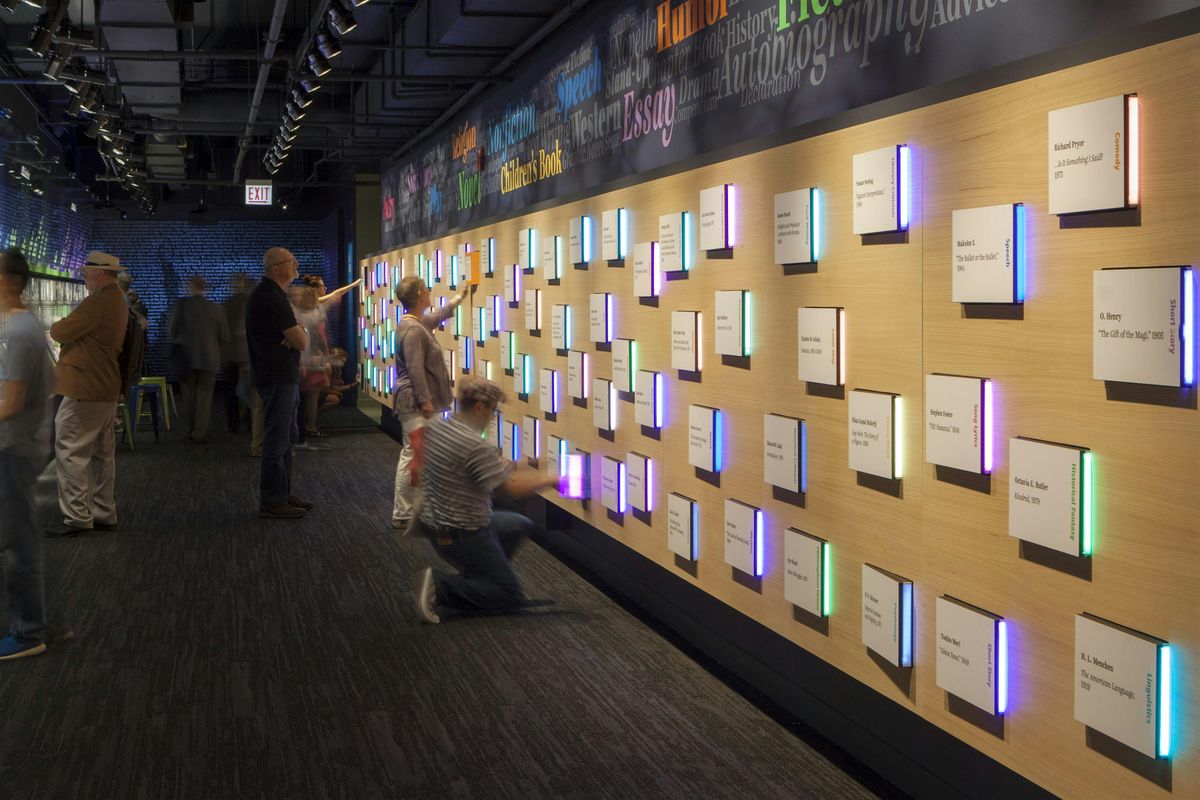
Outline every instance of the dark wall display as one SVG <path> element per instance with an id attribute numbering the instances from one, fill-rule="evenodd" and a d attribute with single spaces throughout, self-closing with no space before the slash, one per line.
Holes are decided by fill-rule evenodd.
<path id="1" fill-rule="evenodd" d="M 632 174 L 670 166 L 700 154 L 792 128 L 920 88 L 932 86 L 1198 7 L 1196 0 L 1057 0 L 1053 4 L 1034 0 L 613 0 L 593 3 L 514 73 L 514 81 L 484 96 L 428 140 L 385 170 L 382 183 L 382 246 L 388 249 L 508 214 L 535 203 L 596 188 Z"/>

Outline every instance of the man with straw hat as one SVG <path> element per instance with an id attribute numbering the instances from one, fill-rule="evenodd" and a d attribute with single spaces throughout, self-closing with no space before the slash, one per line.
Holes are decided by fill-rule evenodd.
<path id="1" fill-rule="evenodd" d="M 62 346 L 54 377 L 63 400 L 55 418 L 56 433 L 55 452 L 60 507 L 63 517 L 61 525 L 47 532 L 51 535 L 70 535 L 93 530 L 116 530 L 117 512 L 115 501 L 115 416 L 122 389 L 118 357 L 122 348 L 129 311 L 116 277 L 125 270 L 116 256 L 94 250 L 89 253 L 83 269 L 88 295 L 73 312 L 50 327 L 50 336 Z"/>

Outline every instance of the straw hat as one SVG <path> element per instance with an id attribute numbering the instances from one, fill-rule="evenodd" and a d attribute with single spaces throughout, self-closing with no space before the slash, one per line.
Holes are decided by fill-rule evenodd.
<path id="1" fill-rule="evenodd" d="M 120 264 L 119 258 L 110 254 L 99 251 L 91 251 L 88 255 L 84 266 L 99 269 L 115 273 L 124 272 L 126 268 Z"/>

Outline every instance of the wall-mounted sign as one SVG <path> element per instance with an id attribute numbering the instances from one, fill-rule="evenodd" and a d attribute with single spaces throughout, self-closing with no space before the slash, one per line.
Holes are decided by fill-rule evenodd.
<path id="1" fill-rule="evenodd" d="M 689 561 L 696 561 L 698 557 L 699 507 L 696 501 L 679 493 L 671 492 L 668 496 L 668 547 L 673 553 Z"/>
<path id="2" fill-rule="evenodd" d="M 848 401 L 849 431 L 849 465 L 851 469 L 892 480 L 900 479 L 902 475 L 903 452 L 901 446 L 901 399 L 899 395 L 860 389 L 850 391 Z"/>
<path id="3" fill-rule="evenodd" d="M 515 393 L 523 398 L 532 393 L 532 384 L 534 377 L 534 368 L 532 356 L 528 354 L 518 354 L 514 360 L 513 375 L 513 389 Z"/>
<path id="4" fill-rule="evenodd" d="M 909 224 L 910 156 L 908 146 L 898 145 L 853 155 L 853 231 L 856 236 L 906 230 Z"/>
<path id="5" fill-rule="evenodd" d="M 938 687 L 981 709 L 989 714 L 1002 715 L 1007 711 L 1008 692 L 1007 623 L 1003 618 L 948 596 L 940 596 L 936 602 L 936 683 Z"/>
<path id="6" fill-rule="evenodd" d="M 572 264 L 579 265 L 587 265 L 593 259 L 593 245 L 592 218 L 585 215 L 571 218 L 569 224 L 569 257 Z"/>
<path id="7" fill-rule="evenodd" d="M 507 302 L 511 304 L 519 303 L 521 298 L 521 268 L 519 264 L 507 265 L 504 269 L 504 295 Z"/>
<path id="8" fill-rule="evenodd" d="M 501 333 L 499 337 L 500 343 L 500 358 L 501 368 L 507 371 L 513 370 L 517 344 L 516 339 L 516 333 L 506 331 Z"/>
<path id="9" fill-rule="evenodd" d="M 992 381 L 981 378 L 935 374 L 926 375 L 926 462 L 979 474 L 987 474 L 992 471 L 993 457 Z"/>
<path id="10" fill-rule="evenodd" d="M 555 350 L 570 350 L 572 341 L 571 306 L 564 304 L 557 304 L 552 307 L 551 338 Z"/>
<path id="11" fill-rule="evenodd" d="M 815 188 L 806 188 L 790 192 L 775 195 L 774 202 L 775 232 L 774 259 L 776 264 L 799 264 L 814 263 L 819 259 L 820 243 L 820 202 L 819 191 Z"/>
<path id="12" fill-rule="evenodd" d="M 488 320 L 487 326 L 489 334 L 497 334 L 506 329 L 505 324 L 506 317 L 505 312 L 507 304 L 503 295 L 491 295 L 487 304 Z"/>
<path id="13" fill-rule="evenodd" d="M 612 341 L 613 333 L 613 299 L 611 293 L 591 293 L 589 304 L 589 332 L 590 340 L 594 343 L 607 343 Z"/>
<path id="14" fill-rule="evenodd" d="M 689 212 L 684 211 L 660 216 L 658 233 L 659 255 L 662 270 L 668 272 L 688 271 L 691 266 L 691 222 Z"/>
<path id="15" fill-rule="evenodd" d="M 846 364 L 845 310 L 841 308 L 825 308 L 809 307 L 798 309 L 798 376 L 801 381 L 837 386 L 845 384 Z"/>
<path id="16" fill-rule="evenodd" d="M 701 370 L 701 344 L 700 321 L 701 311 L 671 311 L 671 368 L 695 373 Z"/>
<path id="17" fill-rule="evenodd" d="M 636 382 L 635 407 L 636 422 L 643 427 L 658 429 L 663 427 L 664 404 L 663 393 L 664 379 L 662 373 L 653 371 L 639 370 Z"/>
<path id="18" fill-rule="evenodd" d="M 562 476 L 566 475 L 566 456 L 569 450 L 569 445 L 568 441 L 554 434 L 548 434 L 546 448 L 547 474 Z"/>
<path id="19" fill-rule="evenodd" d="M 244 186 L 245 196 L 244 201 L 246 206 L 269 206 L 273 204 L 273 183 L 269 180 L 246 180 Z"/>
<path id="20" fill-rule="evenodd" d="M 831 572 L 831 549 L 827 541 L 790 527 L 784 534 L 785 554 L 784 594 L 787 601 L 818 617 L 828 617 L 831 612 L 830 576 Z"/>
<path id="21" fill-rule="evenodd" d="M 864 563 L 862 570 L 862 643 L 893 665 L 899 667 L 911 667 L 913 663 L 912 632 L 913 612 L 913 585 L 911 581 L 869 564 Z"/>
<path id="22" fill-rule="evenodd" d="M 537 417 L 525 415 L 523 419 L 522 430 L 522 452 L 529 461 L 535 461 L 540 457 L 541 423 Z"/>
<path id="23" fill-rule="evenodd" d="M 617 208 L 604 211 L 602 215 L 602 258 L 606 261 L 619 261 L 624 259 L 628 253 L 629 226 L 628 211 L 624 208 Z"/>
<path id="24" fill-rule="evenodd" d="M 1025 279 L 1025 209 L 1023 204 L 1003 204 L 978 208 L 954 210 L 952 214 L 952 299 L 959 303 L 1016 303 L 1024 301 Z"/>
<path id="25" fill-rule="evenodd" d="M 1092 552 L 1093 532 L 1093 454 L 1085 448 L 1017 437 L 1009 439 L 1009 535 L 1075 556 L 1090 556 Z"/>
<path id="26" fill-rule="evenodd" d="M 472 358 L 473 354 L 473 346 L 474 340 L 468 337 L 464 336 L 458 339 L 458 364 L 464 374 L 470 374 L 472 370 L 473 362 Z"/>
<path id="27" fill-rule="evenodd" d="M 1094 379 L 1177 387 L 1195 384 L 1195 351 L 1196 323 L 1194 270 L 1188 267 L 1104 268 L 1093 273 L 1093 375 Z"/>
<path id="28" fill-rule="evenodd" d="M 617 391 L 630 393 L 635 391 L 635 384 L 637 373 L 637 344 L 633 339 L 613 339 L 612 348 L 613 381 Z"/>
<path id="29" fill-rule="evenodd" d="M 617 413 L 616 390 L 611 380 L 599 378 L 592 378 L 592 388 L 593 424 L 598 430 L 606 432 L 615 431 L 617 424 Z"/>
<path id="30" fill-rule="evenodd" d="M 608 510 L 618 514 L 624 514 L 626 510 L 627 498 L 626 494 L 627 482 L 626 465 L 618 460 L 608 456 L 602 456 L 600 462 L 600 474 L 601 486 L 600 493 L 601 505 Z"/>
<path id="31" fill-rule="evenodd" d="M 700 405 L 690 405 L 689 410 L 689 464 L 711 473 L 721 472 L 722 467 L 722 415 L 718 409 Z"/>
<path id="32" fill-rule="evenodd" d="M 524 293 L 524 304 L 525 326 L 531 333 L 536 332 L 540 332 L 542 326 L 541 311 L 541 290 L 537 289 L 526 289 Z"/>
<path id="33" fill-rule="evenodd" d="M 533 228 L 520 229 L 518 236 L 518 264 L 522 270 L 531 272 L 536 269 L 539 252 L 539 243 L 537 230 Z"/>
<path id="34" fill-rule="evenodd" d="M 636 511 L 647 513 L 653 511 L 654 478 L 653 473 L 653 460 L 646 456 L 631 452 L 628 456 L 627 463 L 627 489 L 629 505 Z"/>
<path id="35" fill-rule="evenodd" d="M 757 507 L 732 499 L 727 499 L 725 503 L 725 562 L 744 573 L 754 576 L 762 576 L 764 568 L 763 537 L 763 512 Z"/>
<path id="36" fill-rule="evenodd" d="M 1119 95 L 1049 112 L 1048 162 L 1049 170 L 1049 213 L 1065 214 L 1116 209 L 1137 205 L 1139 201 L 1139 108 L 1137 95 Z"/>
<path id="37" fill-rule="evenodd" d="M 568 366 L 568 392 L 573 399 L 580 400 L 587 400 L 590 386 L 589 369 L 589 357 L 587 353 L 580 351 L 570 351 L 567 356 Z"/>
<path id="38" fill-rule="evenodd" d="M 715 335 L 714 340 L 716 352 L 720 355 L 742 357 L 750 355 L 751 345 L 751 334 L 750 292 L 744 290 L 722 291 L 715 292 Z"/>
<path id="39" fill-rule="evenodd" d="M 705 189 L 700 191 L 700 249 L 707 251 L 728 249 L 734 247 L 735 193 L 733 184 L 725 184 Z"/>
<path id="40" fill-rule="evenodd" d="M 633 274 L 634 288 L 634 295 L 641 298 L 659 297 L 661 290 L 661 275 L 658 252 L 658 242 L 640 242 L 634 246 Z"/>
<path id="41" fill-rule="evenodd" d="M 764 482 L 798 494 L 806 490 L 805 455 L 807 447 L 805 422 L 800 419 L 774 414 L 764 414 Z"/>
<path id="42" fill-rule="evenodd" d="M 480 250 L 481 267 L 482 273 L 490 276 L 493 274 L 496 264 L 495 254 L 496 242 L 494 237 L 488 237 L 483 240 Z"/>
<path id="43" fill-rule="evenodd" d="M 509 422 L 505 430 L 507 450 L 506 454 L 508 458 L 515 462 L 520 460 L 522 453 L 523 436 L 520 424 L 516 422 Z"/>
<path id="44" fill-rule="evenodd" d="M 542 368 L 539 375 L 539 400 L 542 411 L 549 414 L 556 414 L 559 410 L 560 396 L 559 371 L 551 369 Z"/>
<path id="45" fill-rule="evenodd" d="M 555 235 L 548 235 L 543 238 L 541 258 L 543 278 L 548 281 L 559 280 L 562 276 L 562 237 Z"/>

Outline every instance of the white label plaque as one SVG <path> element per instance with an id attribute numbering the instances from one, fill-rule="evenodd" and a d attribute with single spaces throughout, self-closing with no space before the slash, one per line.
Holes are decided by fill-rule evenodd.
<path id="1" fill-rule="evenodd" d="M 505 371 L 514 369 L 514 362 L 516 347 L 516 337 L 514 333 L 510 332 L 503 332 L 500 336 L 500 357 L 501 366 Z"/>
<path id="2" fill-rule="evenodd" d="M 707 251 L 724 249 L 732 246 L 729 234 L 729 196 L 731 189 L 729 183 L 705 189 L 700 191 L 700 248 Z"/>
<path id="3" fill-rule="evenodd" d="M 652 371 L 640 370 L 636 379 L 635 410 L 636 421 L 639 425 L 650 428 L 662 428 L 662 387 L 663 377 L 661 373 Z"/>
<path id="4" fill-rule="evenodd" d="M 493 273 L 495 266 L 493 259 L 495 248 L 495 238 L 489 237 L 484 239 L 481 245 L 480 252 L 481 270 L 484 274 L 489 275 Z"/>
<path id="5" fill-rule="evenodd" d="M 761 575 L 761 561 L 760 557 L 761 539 L 761 512 L 758 508 L 728 498 L 725 503 L 725 563 L 749 575 Z"/>
<path id="6" fill-rule="evenodd" d="M 1168 693 L 1162 667 L 1170 651 L 1164 652 L 1166 642 L 1089 614 L 1075 616 L 1075 645 L 1077 674 L 1074 686 L 1074 719 L 1152 758 L 1170 755 Z"/>
<path id="7" fill-rule="evenodd" d="M 476 376 L 489 380 L 493 380 L 492 364 L 491 360 L 481 358 L 476 360 L 475 369 Z"/>
<path id="8" fill-rule="evenodd" d="M 1049 168 L 1049 213 L 1066 214 L 1122 208 L 1127 204 L 1126 181 L 1127 157 L 1128 152 L 1126 130 L 1126 96 L 1120 95 L 1049 112 L 1048 164 Z"/>
<path id="9" fill-rule="evenodd" d="M 678 370 L 695 372 L 700 370 L 701 365 L 700 354 L 700 311 L 673 311 L 671 315 L 671 367 Z"/>
<path id="10" fill-rule="evenodd" d="M 849 421 L 849 467 L 854 470 L 892 480 L 901 478 L 900 462 L 901 454 L 898 447 L 897 426 L 900 422 L 897 412 L 899 396 L 887 393 L 855 389 L 850 392 L 848 405 Z"/>
<path id="11" fill-rule="evenodd" d="M 589 308 L 589 328 L 590 340 L 594 343 L 606 343 L 612 341 L 612 297 L 610 293 L 594 293 L 590 295 Z"/>
<path id="12" fill-rule="evenodd" d="M 986 395 L 990 390 L 989 382 L 981 378 L 931 374 L 926 376 L 926 462 L 984 475 L 991 471 L 990 434 L 991 422 Z"/>
<path id="13" fill-rule="evenodd" d="M 1018 219 L 1024 212 L 1021 205 L 1004 204 L 985 207 L 952 211 L 952 300 L 959 303 L 1010 303 L 1019 302 L 1018 284 L 1020 271 L 1025 266 L 1020 263 L 1023 243 L 1020 241 Z"/>
<path id="14" fill-rule="evenodd" d="M 521 450 L 523 439 L 521 428 L 518 422 L 512 422 L 508 424 L 506 433 L 507 437 L 508 452 L 506 454 L 511 461 L 518 461 L 521 456 Z"/>
<path id="15" fill-rule="evenodd" d="M 715 295 L 715 346 L 717 354 L 739 357 L 749 355 L 748 321 L 746 315 L 749 293 L 743 290 L 717 291 Z"/>
<path id="16" fill-rule="evenodd" d="M 798 308 L 798 376 L 801 381 L 837 386 L 844 385 L 845 364 L 842 355 L 843 346 L 844 310 L 840 308 L 811 308 Z"/>
<path id="17" fill-rule="evenodd" d="M 528 460 L 535 461 L 541 456 L 539 450 L 540 444 L 541 423 L 539 419 L 529 415 L 524 415 L 522 430 L 522 453 Z"/>
<path id="18" fill-rule="evenodd" d="M 1007 704 L 1007 650 L 1003 618 L 943 595 L 936 600 L 936 683 L 938 687 L 993 715 L 1004 714 Z"/>
<path id="19" fill-rule="evenodd" d="M 535 270 L 538 252 L 538 239 L 536 229 L 528 228 L 519 230 L 518 241 L 518 263 L 521 269 L 530 271 Z"/>
<path id="20" fill-rule="evenodd" d="M 487 314 L 488 332 L 494 334 L 506 329 L 505 324 L 506 317 L 505 312 L 507 307 L 504 296 L 498 295 L 492 295 L 487 306 Z"/>
<path id="21" fill-rule="evenodd" d="M 526 328 L 532 332 L 541 330 L 541 289 L 525 289 L 524 305 L 525 323 Z"/>
<path id="22" fill-rule="evenodd" d="M 569 224 L 569 253 L 570 263 L 586 265 L 591 259 L 591 218 L 584 216 L 571 217 Z"/>
<path id="23" fill-rule="evenodd" d="M 853 234 L 860 235 L 896 231 L 902 228 L 900 208 L 901 186 L 901 147 L 890 146 L 853 156 Z"/>
<path id="24" fill-rule="evenodd" d="M 562 273 L 561 268 L 562 257 L 561 250 L 561 237 L 556 235 L 547 235 L 543 240 L 541 253 L 542 261 L 542 272 L 544 280 L 551 281 L 561 278 Z"/>
<path id="25" fill-rule="evenodd" d="M 569 350 L 571 346 L 571 332 L 570 305 L 557 304 L 552 307 L 551 339 L 555 350 Z"/>
<path id="26" fill-rule="evenodd" d="M 1009 443 L 1009 535 L 1075 556 L 1091 555 L 1091 452 L 1081 448 L 1021 438 L 1010 438 Z"/>
<path id="27" fill-rule="evenodd" d="M 668 547 L 672 552 L 689 561 L 695 561 L 698 557 L 698 504 L 690 498 L 673 492 L 668 494 Z"/>
<path id="28" fill-rule="evenodd" d="M 775 195 L 774 202 L 775 228 L 775 243 L 774 256 L 776 264 L 795 264 L 812 263 L 817 260 L 815 240 L 814 202 L 817 190 L 812 187 Z"/>
<path id="29" fill-rule="evenodd" d="M 470 374 L 472 366 L 472 352 L 473 339 L 466 337 L 460 337 L 458 340 L 458 362 L 461 369 L 464 374 Z"/>
<path id="30" fill-rule="evenodd" d="M 587 354 L 581 351 L 569 351 L 568 356 L 568 392 L 571 397 L 581 400 L 586 400 L 588 396 L 589 382 L 588 367 L 589 367 Z"/>
<path id="31" fill-rule="evenodd" d="M 772 414 L 764 414 L 764 482 L 795 493 L 803 492 L 805 488 L 803 457 L 804 447 L 804 422 L 800 419 Z"/>
<path id="32" fill-rule="evenodd" d="M 559 411 L 559 374 L 557 370 L 542 368 L 539 375 L 539 399 L 541 410 L 546 413 L 555 414 Z"/>
<path id="33" fill-rule="evenodd" d="M 636 363 L 636 341 L 618 338 L 613 340 L 612 351 L 613 381 L 617 390 L 623 392 L 631 392 L 635 391 Z"/>
<path id="34" fill-rule="evenodd" d="M 623 514 L 625 511 L 626 493 L 625 478 L 625 465 L 619 461 L 608 456 L 602 456 L 601 461 L 601 506 L 613 512 Z"/>
<path id="35" fill-rule="evenodd" d="M 1194 322 L 1187 326 L 1184 321 L 1194 319 L 1194 274 L 1192 270 L 1178 267 L 1104 269 L 1093 272 L 1093 375 L 1094 379 L 1176 387 L 1190 382 L 1195 361 L 1193 352 Z"/>
<path id="36" fill-rule="evenodd" d="M 516 394 L 523 396 L 528 395 L 531 389 L 530 384 L 532 380 L 532 375 L 531 370 L 533 369 L 531 356 L 527 354 L 517 354 L 514 359 L 513 376 L 513 389 Z"/>
<path id="37" fill-rule="evenodd" d="M 829 605 L 825 600 L 828 542 L 790 527 L 785 533 L 785 562 L 784 593 L 787 601 L 818 617 L 828 616 Z"/>
<path id="38" fill-rule="evenodd" d="M 627 491 L 629 504 L 634 510 L 645 513 L 650 512 L 653 506 L 653 467 L 652 460 L 645 456 L 632 452 L 628 454 L 627 465 Z"/>
<path id="39" fill-rule="evenodd" d="M 455 349 L 443 349 L 442 353 L 444 365 L 446 373 L 449 377 L 452 385 L 454 382 L 454 377 L 456 373 L 455 365 L 457 353 Z"/>
<path id="40" fill-rule="evenodd" d="M 623 242 L 627 239 L 628 233 L 622 229 L 622 224 L 626 215 L 624 209 L 619 208 L 602 211 L 602 258 L 606 261 L 616 261 L 624 258 Z"/>
<path id="41" fill-rule="evenodd" d="M 635 243 L 633 258 L 633 272 L 634 294 L 638 297 L 656 297 L 660 295 L 661 279 L 658 250 L 658 242 L 651 242 Z"/>
<path id="42" fill-rule="evenodd" d="M 662 270 L 668 272 L 686 271 L 689 267 L 687 249 L 688 245 L 687 238 L 688 215 L 686 211 L 659 216 L 659 255 Z"/>
<path id="43" fill-rule="evenodd" d="M 692 404 L 689 408 L 689 464 L 709 472 L 720 472 L 719 436 L 720 412 L 716 408 Z"/>
<path id="44" fill-rule="evenodd" d="M 592 381 L 592 390 L 593 422 L 596 428 L 603 431 L 613 431 L 616 427 L 616 418 L 617 408 L 615 400 L 615 390 L 611 381 L 595 377 Z"/>
<path id="45" fill-rule="evenodd" d="M 546 452 L 547 470 L 547 474 L 552 476 L 556 475 L 563 476 L 565 465 L 562 456 L 568 451 L 568 445 L 567 441 L 556 435 L 550 434 L 547 437 L 547 448 Z"/>
<path id="46" fill-rule="evenodd" d="M 912 582 L 864 562 L 862 570 L 862 643 L 896 667 L 912 667 Z"/>
<path id="47" fill-rule="evenodd" d="M 520 285 L 521 281 L 520 277 L 521 267 L 517 264 L 505 266 L 504 273 L 504 282 L 505 298 L 508 303 L 519 303 L 521 298 L 520 291 Z"/>

